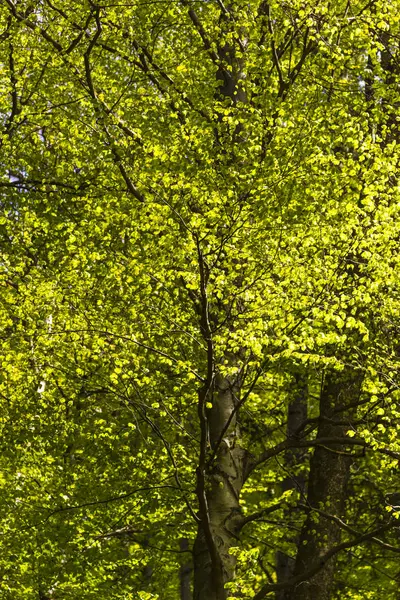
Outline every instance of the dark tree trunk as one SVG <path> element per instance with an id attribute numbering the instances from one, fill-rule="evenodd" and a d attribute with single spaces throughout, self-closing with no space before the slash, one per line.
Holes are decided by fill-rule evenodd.
<path id="1" fill-rule="evenodd" d="M 346 497 L 346 488 L 351 462 L 351 458 L 342 446 L 335 444 L 317 446 L 311 460 L 308 484 L 307 506 L 309 511 L 300 536 L 294 572 L 296 577 L 320 561 L 322 556 L 340 542 L 341 528 L 334 522 L 320 513 L 312 512 L 313 508 L 338 517 L 343 517 Z M 326 376 L 322 389 L 320 400 L 320 419 L 317 437 L 323 438 L 344 437 L 350 425 L 342 425 L 346 418 L 351 419 L 353 409 L 346 410 L 345 407 L 355 403 L 359 397 L 361 377 L 354 374 L 346 377 L 338 373 Z M 331 558 L 314 577 L 300 583 L 284 597 L 292 600 L 330 600 L 335 570 L 335 559 Z"/>
<path id="2" fill-rule="evenodd" d="M 294 389 L 291 391 L 292 399 L 288 406 L 287 435 L 289 439 L 294 437 L 301 426 L 305 421 L 307 417 L 307 409 L 308 389 L 306 376 L 297 374 L 294 381 Z M 304 451 L 300 449 L 289 449 L 285 455 L 285 465 L 290 474 L 283 480 L 282 487 L 282 492 L 296 488 L 303 496 L 305 492 L 305 478 L 304 474 L 292 473 L 293 467 L 297 467 L 301 461 Z M 290 556 L 284 552 L 278 551 L 276 557 L 276 570 L 278 583 L 288 580 L 293 575 L 295 564 L 295 558 Z M 289 596 L 285 590 L 281 590 L 276 593 L 276 600 L 289 600 Z M 297 543 L 299 540 L 291 538 L 289 541 Z"/>
<path id="3" fill-rule="evenodd" d="M 180 580 L 180 600 L 192 600 L 191 584 L 192 562 L 188 560 L 181 565 L 179 578 Z M 183 552 L 189 552 L 189 540 L 186 538 L 182 538 L 180 541 L 180 550 Z"/>

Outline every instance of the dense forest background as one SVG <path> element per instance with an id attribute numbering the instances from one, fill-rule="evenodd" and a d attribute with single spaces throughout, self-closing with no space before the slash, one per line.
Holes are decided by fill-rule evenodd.
<path id="1" fill-rule="evenodd" d="M 263 600 L 400 600 L 399 358 L 400 120 L 400 0 L 151 0 L 117 1 L 2 0 L 0 6 L 0 427 L 0 596 L 5 600 Z"/>

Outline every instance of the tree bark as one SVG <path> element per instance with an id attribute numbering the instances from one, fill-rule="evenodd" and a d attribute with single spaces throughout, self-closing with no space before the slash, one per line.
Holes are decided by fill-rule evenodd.
<path id="1" fill-rule="evenodd" d="M 308 486 L 307 504 L 309 511 L 300 536 L 294 572 L 294 576 L 298 576 L 312 565 L 317 563 L 321 556 L 340 542 L 341 529 L 335 522 L 312 511 L 313 507 L 342 518 L 346 499 L 346 488 L 351 462 L 351 457 L 342 446 L 334 446 L 317 446 L 311 459 Z M 320 418 L 317 437 L 344 437 L 349 426 L 342 424 L 345 416 L 350 419 L 353 409 L 345 410 L 346 406 L 352 404 L 358 399 L 360 392 L 361 377 L 355 373 L 345 376 L 332 373 L 325 377 L 322 387 L 320 402 Z M 330 600 L 334 577 L 336 560 L 332 557 L 315 576 L 299 584 L 293 589 L 288 591 L 286 598 L 293 600 Z M 335 425 L 335 420 L 341 423 Z"/>
<path id="2" fill-rule="evenodd" d="M 288 408 L 287 431 L 287 436 L 289 439 L 295 437 L 298 430 L 305 421 L 307 417 L 307 404 L 308 390 L 307 381 L 305 375 L 296 374 L 294 382 L 294 389 L 292 393 L 294 397 L 290 402 Z M 295 564 L 295 559 L 279 549 L 276 555 L 276 564 L 277 582 L 280 583 L 289 579 L 293 576 Z M 304 474 L 290 474 L 283 480 L 282 487 L 283 492 L 293 489 L 299 490 L 303 496 L 305 492 L 305 486 L 306 482 Z M 304 451 L 301 449 L 289 449 L 285 455 L 285 464 L 289 472 L 294 466 L 298 466 Z M 286 590 L 280 590 L 276 592 L 276 600 L 290 600 Z M 294 542 L 298 542 L 298 540 L 292 538 L 290 541 Z"/>
<path id="3" fill-rule="evenodd" d="M 180 570 L 179 578 L 180 584 L 180 600 L 192 600 L 191 583 L 192 563 L 189 561 L 187 561 L 181 565 Z M 180 549 L 183 553 L 189 551 L 189 540 L 186 538 L 182 538 L 180 541 Z"/>
<path id="4" fill-rule="evenodd" d="M 239 498 L 244 479 L 245 451 L 240 445 L 240 433 L 236 418 L 235 407 L 238 400 L 239 383 L 217 375 L 215 379 L 215 400 L 212 408 L 208 412 L 210 452 L 205 470 L 205 497 L 208 514 L 204 515 L 200 510 L 201 519 L 194 547 L 194 600 L 225 600 L 227 595 L 223 585 L 234 578 L 235 559 L 230 553 L 231 547 L 237 543 L 237 533 L 241 518 Z M 212 555 L 207 533 L 211 533 L 217 557 Z"/>

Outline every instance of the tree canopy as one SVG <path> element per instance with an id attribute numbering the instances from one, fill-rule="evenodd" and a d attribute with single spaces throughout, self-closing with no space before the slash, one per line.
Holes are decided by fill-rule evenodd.
<path id="1" fill-rule="evenodd" d="M 0 9 L 0 250 L 1 327 L 0 590 L 3 599 L 50 600 L 225 600 L 229 598 L 291 600 L 398 600 L 400 591 L 399 386 L 399 209 L 400 5 L 398 0 L 231 0 L 161 0 L 122 2 L 3 0 Z"/>

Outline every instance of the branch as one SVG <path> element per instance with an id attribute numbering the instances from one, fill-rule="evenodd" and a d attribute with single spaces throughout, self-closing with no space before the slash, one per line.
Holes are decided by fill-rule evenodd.
<path id="1" fill-rule="evenodd" d="M 191 515 L 196 523 L 199 524 L 200 520 L 194 511 L 187 496 L 185 491 L 182 486 L 179 476 L 178 468 L 169 443 L 164 436 L 161 431 L 159 427 L 149 418 L 145 412 L 141 411 L 142 415 L 144 419 L 150 426 L 162 442 L 165 448 L 173 466 L 174 470 L 174 478 L 179 489 L 182 493 L 184 498 L 185 503 Z"/>
<path id="2" fill-rule="evenodd" d="M 219 65 L 219 58 L 216 52 L 212 50 L 211 42 L 210 42 L 204 29 L 195 11 L 191 8 L 188 0 L 181 0 L 181 3 L 188 9 L 188 13 L 191 20 L 194 26 L 198 32 L 203 42 L 204 49 L 207 51 L 210 57 L 215 64 Z"/>
<path id="3" fill-rule="evenodd" d="M 44 190 L 40 187 L 46 186 L 50 186 L 59 187 L 64 189 L 69 190 L 76 195 L 79 192 L 85 189 L 89 184 L 84 182 L 80 185 L 78 189 L 75 185 L 53 180 L 43 182 L 43 180 L 29 179 L 18 179 L 14 181 L 0 181 L 0 188 L 15 188 L 19 191 L 24 189 L 29 190 L 35 189 L 35 186 L 38 186 L 37 190 L 42 192 Z"/>
<path id="4" fill-rule="evenodd" d="M 97 333 L 106 337 L 110 336 L 119 339 L 133 343 L 138 346 L 165 358 L 169 360 L 174 363 L 178 363 L 179 361 L 170 355 L 164 352 L 127 336 L 122 335 L 113 333 L 109 331 L 92 328 L 86 328 L 84 329 L 67 329 L 60 331 L 55 331 L 38 334 L 38 337 L 53 335 L 63 335 L 71 333 Z M 204 383 L 205 381 L 198 373 L 191 369 L 188 370 L 200 381 Z"/>
<path id="5" fill-rule="evenodd" d="M 271 514 L 282 507 L 282 503 L 280 502 L 273 505 L 260 510 L 247 516 L 242 518 L 238 525 L 238 531 L 240 531 L 243 527 L 249 523 L 257 520 L 267 515 Z"/>
<path id="6" fill-rule="evenodd" d="M 251 463 L 248 468 L 247 476 L 258 466 L 271 458 L 290 448 L 309 448 L 319 446 L 339 445 L 348 446 L 359 446 L 373 450 L 396 459 L 400 460 L 400 453 L 386 448 L 374 448 L 364 440 L 359 438 L 341 437 L 321 437 L 314 440 L 299 440 L 295 438 L 289 438 L 276 445 L 276 446 L 267 450 Z"/>
<path id="7" fill-rule="evenodd" d="M 318 45 L 315 41 L 308 42 L 309 29 L 307 29 L 304 35 L 303 46 L 303 51 L 301 56 L 298 62 L 289 74 L 290 84 L 291 86 L 295 82 L 307 57 L 315 50 L 316 50 Z"/>
<path id="8" fill-rule="evenodd" d="M 273 62 L 277 70 L 279 81 L 279 88 L 278 97 L 282 97 L 284 93 L 289 84 L 284 79 L 281 67 L 280 62 L 275 43 L 274 34 L 271 18 L 270 9 L 270 5 L 267 3 L 265 3 L 265 7 L 264 9 L 267 16 L 268 29 L 271 37 L 271 46 Z"/>
<path id="9" fill-rule="evenodd" d="M 398 523 L 391 522 L 386 524 L 379 528 L 371 532 L 359 535 L 357 538 L 339 544 L 322 555 L 320 556 L 319 561 L 302 573 L 283 582 L 274 584 L 268 583 L 264 585 L 258 593 L 254 596 L 252 600 L 262 600 L 268 593 L 290 588 L 311 578 L 324 568 L 326 563 L 334 556 L 343 550 L 359 545 L 374 538 L 384 532 L 397 526 L 398 528 Z"/>
<path id="10" fill-rule="evenodd" d="M 169 488 L 174 490 L 179 489 L 175 486 L 166 484 L 167 485 L 149 486 L 134 489 L 129 492 L 105 499 L 83 503 L 79 505 L 72 505 L 58 508 L 50 512 L 44 520 L 43 522 L 46 522 L 53 516 L 60 513 L 67 512 L 93 506 L 97 506 L 102 504 L 106 504 L 131 497 L 133 495 L 139 492 L 152 490 Z"/>
<path id="11" fill-rule="evenodd" d="M 92 18 L 92 12 L 90 12 L 85 23 L 84 27 L 80 28 L 81 29 L 79 33 L 76 38 L 72 41 L 64 53 L 67 55 L 73 51 L 75 47 L 79 44 L 89 26 L 90 22 Z"/>
<path id="12" fill-rule="evenodd" d="M 11 13 L 18 21 L 23 23 L 29 28 L 33 31 L 39 30 L 40 34 L 59 52 L 62 52 L 63 48 L 46 30 L 40 27 L 34 22 L 17 12 L 16 5 L 10 0 L 6 0 L 6 2 L 9 7 Z"/>
<path id="13" fill-rule="evenodd" d="M 209 304 L 207 292 L 207 287 L 209 274 L 208 267 L 201 250 L 199 241 L 196 237 L 200 283 L 201 308 L 200 321 L 201 334 L 207 345 L 207 374 L 204 386 L 198 391 L 198 415 L 200 426 L 200 447 L 199 462 L 196 471 L 197 482 L 196 489 L 199 505 L 199 513 L 207 547 L 211 560 L 211 571 L 216 593 L 224 596 L 223 564 L 211 526 L 206 487 L 206 459 L 209 440 L 209 428 L 206 407 L 207 400 L 212 393 L 214 384 L 214 350 L 212 334 L 209 318 Z"/>
<path id="14" fill-rule="evenodd" d="M 112 143 L 111 138 L 105 126 L 104 129 L 109 139 L 110 144 L 112 147 L 112 152 L 114 157 L 114 161 L 118 168 L 126 184 L 128 190 L 135 198 L 141 202 L 145 202 L 145 198 L 134 185 L 127 172 L 123 164 L 122 159 L 119 154 L 115 147 Z"/>
<path id="15" fill-rule="evenodd" d="M 95 8 L 96 32 L 91 40 L 87 49 L 84 55 L 84 59 L 86 80 L 90 95 L 95 102 L 98 98 L 93 83 L 90 64 L 90 55 L 100 36 L 102 31 L 102 27 L 100 19 L 100 10 L 97 5 Z M 103 129 L 108 139 L 114 157 L 114 161 L 118 168 L 126 184 L 128 190 L 135 198 L 141 202 L 146 200 L 133 183 L 128 174 L 122 161 L 122 159 L 105 124 L 103 124 Z M 110 112 L 105 108 L 106 115 Z M 103 102 L 103 111 L 105 106 Z"/>
<path id="16" fill-rule="evenodd" d="M 11 113 L 7 121 L 5 128 L 6 132 L 10 132 L 14 119 L 21 111 L 21 110 L 18 104 L 17 81 L 15 71 L 14 54 L 14 50 L 13 45 L 10 41 L 9 48 L 9 68 L 10 72 L 11 94 L 12 104 Z"/>
<path id="17" fill-rule="evenodd" d="M 91 40 L 85 53 L 84 54 L 84 59 L 86 79 L 90 94 L 93 99 L 97 99 L 97 96 L 94 87 L 91 73 L 90 62 L 90 56 L 93 49 L 97 41 L 100 36 L 102 31 L 102 27 L 100 19 L 100 10 L 97 6 L 95 9 L 96 30 L 95 34 Z"/>
<path id="18" fill-rule="evenodd" d="M 334 515 L 329 514 L 322 510 L 314 507 L 303 504 L 298 504 L 297 506 L 309 512 L 314 512 L 336 523 L 339 527 L 353 535 L 359 536 L 363 534 L 346 524 L 343 520 L 338 517 Z M 378 545 L 383 548 L 400 554 L 400 548 L 387 543 L 375 537 L 370 540 Z"/>

